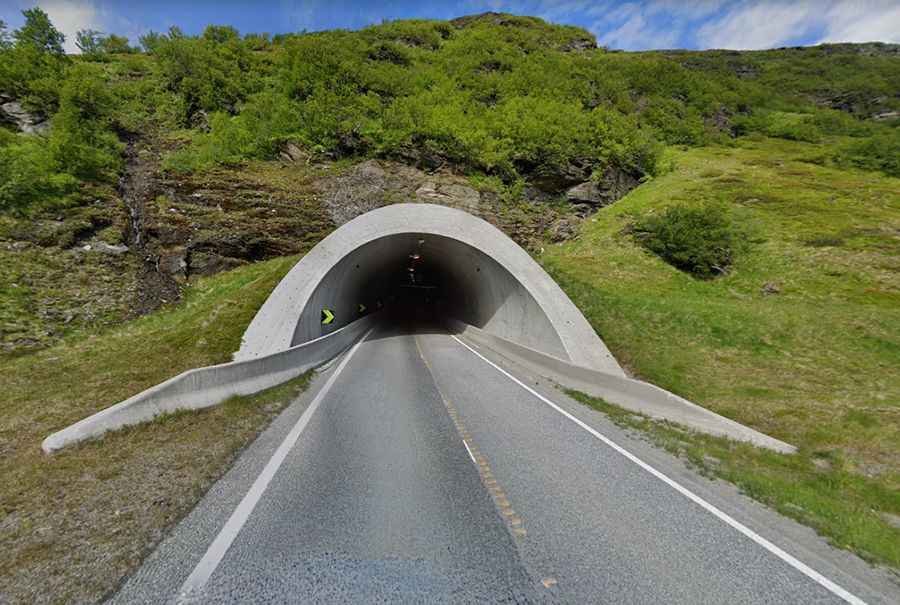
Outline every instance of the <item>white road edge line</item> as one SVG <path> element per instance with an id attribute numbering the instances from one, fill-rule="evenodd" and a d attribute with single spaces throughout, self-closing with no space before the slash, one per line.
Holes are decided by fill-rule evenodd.
<path id="1" fill-rule="evenodd" d="M 465 439 L 462 439 L 465 448 L 468 453 L 469 456 L 473 463 L 477 466 L 477 462 L 468 444 Z"/>
<path id="2" fill-rule="evenodd" d="M 237 507 L 208 548 L 206 552 L 182 586 L 178 598 L 178 602 L 189 600 L 201 590 L 215 571 L 262 496 L 268 486 L 322 401 L 360 345 L 366 340 L 374 328 L 370 328 L 365 334 L 350 350 L 320 390 L 272 456 Z"/>
<path id="3" fill-rule="evenodd" d="M 453 334 L 455 340 L 485 362 L 540 400 L 575 423 L 614 450 L 672 488 L 796 569 L 838 597 L 853 605 L 866 605 L 866 602 L 819 573 L 710 503 L 648 464 L 557 405 L 485 357 Z"/>

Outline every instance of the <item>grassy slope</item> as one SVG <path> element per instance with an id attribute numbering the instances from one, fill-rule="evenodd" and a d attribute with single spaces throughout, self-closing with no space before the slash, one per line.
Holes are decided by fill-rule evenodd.
<path id="1" fill-rule="evenodd" d="M 0 602 L 84 602 L 97 600 L 138 564 L 143 556 L 228 467 L 236 455 L 304 384 L 303 380 L 202 412 L 174 415 L 152 424 L 112 434 L 100 442 L 89 443 L 48 457 L 38 447 L 45 435 L 191 367 L 227 361 L 254 313 L 297 258 L 286 257 L 237 269 L 196 283 L 181 304 L 92 336 L 75 338 L 36 354 L 0 360 L 0 380 L 4 391 L 0 406 L 0 481 L 5 487 L 0 496 Z"/>
<path id="2" fill-rule="evenodd" d="M 742 485 L 749 493 L 814 526 L 841 545 L 900 567 L 900 533 L 883 522 L 876 512 L 900 513 L 900 307 L 900 180 L 862 172 L 836 170 L 801 161 L 819 154 L 822 147 L 777 140 L 744 140 L 736 147 L 714 147 L 671 152 L 675 170 L 641 187 L 585 223 L 579 240 L 547 249 L 540 260 L 583 311 L 620 360 L 640 376 L 759 430 L 800 446 L 802 453 L 797 460 L 709 445 L 728 464 L 719 473 Z M 638 246 L 623 232 L 632 215 L 656 212 L 672 203 L 699 204 L 709 201 L 725 203 L 759 242 L 743 255 L 729 275 L 710 281 L 700 281 L 674 269 Z M 761 289 L 768 281 L 777 285 L 781 293 L 765 295 Z"/>

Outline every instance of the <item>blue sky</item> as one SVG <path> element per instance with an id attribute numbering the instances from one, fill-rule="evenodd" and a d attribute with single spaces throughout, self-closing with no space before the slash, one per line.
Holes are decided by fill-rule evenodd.
<path id="1" fill-rule="evenodd" d="M 74 32 L 87 28 L 129 36 L 135 44 L 139 35 L 149 30 L 163 31 L 175 23 L 188 33 L 198 33 L 209 23 L 233 25 L 242 32 L 281 32 L 343 28 L 354 29 L 386 19 L 411 18 L 448 18 L 491 10 L 539 16 L 550 21 L 578 25 L 594 33 L 601 44 L 618 49 L 634 50 L 664 48 L 718 48 L 751 49 L 841 41 L 874 41 L 900 42 L 900 0 L 549 0 L 459 0 L 440 2 L 400 0 L 382 2 L 354 0 L 286 0 L 247 2 L 228 0 L 157 0 L 153 1 L 93 0 L 0 0 L 0 18 L 13 28 L 22 24 L 20 10 L 37 5 L 47 11 L 58 28 L 67 35 L 67 50 L 74 52 Z"/>

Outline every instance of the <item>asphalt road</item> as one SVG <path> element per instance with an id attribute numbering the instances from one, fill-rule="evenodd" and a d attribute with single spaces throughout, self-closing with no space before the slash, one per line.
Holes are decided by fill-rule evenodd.
<path id="1" fill-rule="evenodd" d="M 483 358 L 452 336 L 438 332 L 415 335 L 394 329 L 374 333 L 317 380 L 312 390 L 285 412 L 111 600 L 117 603 L 387 602 L 568 603 L 890 603 L 900 595 L 888 577 L 848 554 L 831 549 L 811 532 L 742 497 L 726 485 L 696 476 L 676 459 L 616 429 L 602 417 L 496 357 Z"/>

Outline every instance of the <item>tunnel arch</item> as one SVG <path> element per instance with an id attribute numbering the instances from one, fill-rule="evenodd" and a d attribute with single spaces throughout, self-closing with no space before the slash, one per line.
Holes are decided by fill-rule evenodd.
<path id="1" fill-rule="evenodd" d="M 622 375 L 623 371 L 584 317 L 559 287 L 524 250 L 494 226 L 464 211 L 433 204 L 405 203 L 386 206 L 361 215 L 338 228 L 303 257 L 280 282 L 248 326 L 235 360 L 243 360 L 271 354 L 319 337 L 359 318 L 359 304 L 366 307 L 365 313 L 392 304 L 412 290 L 426 300 L 434 291 L 434 305 L 449 317 L 475 326 L 492 334 L 582 366 Z M 334 312 L 335 320 L 323 326 L 320 315 L 324 307 Z"/>

